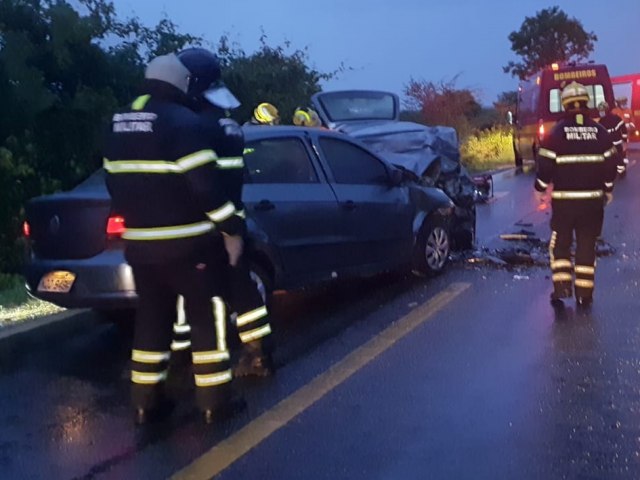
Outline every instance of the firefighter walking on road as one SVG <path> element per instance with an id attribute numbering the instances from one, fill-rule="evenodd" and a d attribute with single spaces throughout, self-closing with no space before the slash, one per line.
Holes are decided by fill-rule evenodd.
<path id="1" fill-rule="evenodd" d="M 552 275 L 554 290 L 551 296 L 551 302 L 554 308 L 563 308 L 562 298 L 571 298 L 575 292 L 578 310 L 588 311 L 592 303 L 595 277 L 596 241 L 601 232 L 604 214 L 604 206 L 612 200 L 618 153 L 605 128 L 589 118 L 588 104 L 589 98 L 587 88 L 576 82 L 571 82 L 562 90 L 561 99 L 566 115 L 553 129 L 548 137 L 541 144 L 537 155 L 538 169 L 535 185 L 536 196 L 541 200 L 549 185 L 553 183 L 550 253 Z M 575 234 L 575 265 L 571 260 L 571 248 Z"/>
<path id="2" fill-rule="evenodd" d="M 179 295 L 184 298 L 184 309 L 191 323 L 196 400 L 206 422 L 228 415 L 243 405 L 232 396 L 230 358 L 225 329 L 225 306 L 220 294 L 226 279 L 224 275 L 228 263 L 237 261 L 238 251 L 214 242 L 214 229 L 239 243 L 244 227 L 222 185 L 216 164 L 217 156 L 199 116 L 189 108 L 188 85 L 191 73 L 175 54 L 157 57 L 150 62 L 145 73 L 144 94 L 138 97 L 128 110 L 114 115 L 107 139 L 104 163 L 113 209 L 125 218 L 125 256 L 132 268 L 139 300 L 136 316 L 132 356 L 132 398 L 136 422 L 140 424 L 163 417 L 171 411 L 171 404 L 164 395 L 172 332 Z"/>
<path id="3" fill-rule="evenodd" d="M 602 101 L 597 105 L 600 117 L 599 123 L 606 129 L 610 136 L 613 144 L 616 148 L 618 153 L 618 158 L 617 173 L 622 176 L 626 173 L 626 166 L 625 162 L 626 154 L 626 145 L 628 137 L 627 128 L 624 121 L 621 117 L 614 113 L 609 105 L 606 101 Z"/>
<path id="4" fill-rule="evenodd" d="M 213 126 L 210 142 L 215 146 L 218 158 L 216 164 L 223 188 L 235 207 L 234 215 L 244 219 L 245 215 L 244 206 L 241 199 L 245 171 L 243 158 L 244 144 L 244 136 L 241 127 L 228 116 L 228 111 L 238 107 L 241 103 L 221 84 L 221 70 L 219 60 L 215 54 L 203 48 L 188 48 L 178 53 L 178 57 L 189 69 L 192 75 L 188 92 L 194 102 L 193 107 L 200 115 L 205 125 Z M 225 297 L 235 318 L 234 322 L 242 345 L 242 352 L 233 372 L 237 376 L 267 376 L 273 373 L 273 364 L 271 358 L 271 328 L 264 300 L 255 282 L 251 277 L 249 266 L 245 256 L 241 255 L 237 263 L 229 268 L 229 283 L 225 293 Z M 177 325 L 176 334 L 187 332 L 176 342 L 180 347 L 188 346 L 188 325 Z M 224 241 L 227 237 L 217 235 L 215 240 L 219 243 Z"/>

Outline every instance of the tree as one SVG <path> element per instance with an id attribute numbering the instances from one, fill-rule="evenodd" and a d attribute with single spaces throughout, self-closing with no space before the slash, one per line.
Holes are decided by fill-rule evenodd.
<path id="1" fill-rule="evenodd" d="M 567 14 L 558 7 L 554 6 L 537 12 L 536 17 L 526 17 L 519 30 L 511 32 L 508 37 L 511 43 L 511 48 L 514 53 L 522 58 L 521 62 L 510 61 L 503 69 L 505 73 L 511 73 L 512 76 L 524 79 L 545 67 L 555 62 L 562 63 L 572 61 L 582 61 L 588 58 L 593 51 L 597 36 L 592 32 L 586 32 L 581 22 L 574 18 L 569 18 Z"/>
<path id="2" fill-rule="evenodd" d="M 144 65 L 150 57 L 178 49 L 189 43 L 198 43 L 198 38 L 178 33 L 174 24 L 165 19 L 153 28 L 143 26 L 138 19 L 119 20 L 112 3 L 105 0 L 77 0 L 77 10 L 64 0 L 0 0 L 0 104 L 3 110 L 0 120 L 0 271 L 17 271 L 21 257 L 16 240 L 19 236 L 24 204 L 32 197 L 71 187 L 98 167 L 101 162 L 101 140 L 104 127 L 113 111 L 132 99 L 143 77 Z"/>
<path id="3" fill-rule="evenodd" d="M 420 120 L 427 125 L 437 125 L 450 126 L 455 128 L 460 138 L 465 138 L 473 129 L 473 119 L 481 113 L 482 108 L 473 91 L 469 89 L 455 89 L 456 76 L 453 80 L 436 83 L 428 81 L 411 79 L 404 89 L 404 106 L 408 111 L 420 112 Z"/>
<path id="4" fill-rule="evenodd" d="M 308 105 L 311 96 L 321 90 L 320 82 L 334 77 L 343 67 L 333 72 L 327 73 L 321 72 L 309 66 L 308 51 L 297 49 L 292 51 L 289 41 L 282 46 L 274 47 L 267 45 L 267 36 L 263 33 L 260 39 L 260 49 L 249 55 L 236 45 L 231 44 L 227 35 L 221 37 L 217 50 L 223 64 L 223 78 L 227 86 L 238 98 L 242 104 L 232 115 L 242 122 L 249 120 L 255 107 L 262 102 L 269 102 L 277 107 L 283 123 L 290 123 L 295 107 Z"/>

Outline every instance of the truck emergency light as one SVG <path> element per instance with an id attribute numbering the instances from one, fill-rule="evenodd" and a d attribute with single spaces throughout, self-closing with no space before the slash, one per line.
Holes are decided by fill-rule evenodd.
<path id="1" fill-rule="evenodd" d="M 30 238 L 31 232 L 29 223 L 26 221 L 24 221 L 22 227 L 22 231 L 25 238 Z"/>
<path id="2" fill-rule="evenodd" d="M 126 230 L 125 225 L 125 220 L 123 216 L 113 215 L 108 218 L 106 230 L 107 235 L 112 236 L 120 237 Z"/>
<path id="3" fill-rule="evenodd" d="M 538 137 L 541 141 L 544 137 L 545 133 L 545 129 L 544 124 L 542 119 L 540 119 L 538 123 L 539 123 L 538 130 Z"/>

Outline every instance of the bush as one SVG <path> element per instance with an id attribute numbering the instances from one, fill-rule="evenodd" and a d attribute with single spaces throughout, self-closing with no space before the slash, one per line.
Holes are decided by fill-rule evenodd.
<path id="1" fill-rule="evenodd" d="M 467 138 L 461 145 L 461 152 L 462 162 L 472 171 L 478 171 L 491 169 L 506 166 L 511 166 L 513 163 L 513 147 L 512 134 L 510 129 L 505 127 L 492 127 L 492 128 L 479 131 Z"/>
<path id="2" fill-rule="evenodd" d="M 24 284 L 24 279 L 19 275 L 0 273 L 0 308 L 18 305 L 26 301 L 28 298 Z"/>

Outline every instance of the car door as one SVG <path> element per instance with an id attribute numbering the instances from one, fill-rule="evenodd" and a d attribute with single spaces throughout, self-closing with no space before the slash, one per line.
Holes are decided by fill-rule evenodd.
<path id="1" fill-rule="evenodd" d="M 384 162 L 362 147 L 351 141 L 334 136 L 320 135 L 318 139 L 318 146 L 340 206 L 340 215 L 338 219 L 341 228 L 347 235 L 349 241 L 342 246 L 341 255 L 348 259 L 352 266 L 393 266 L 409 261 L 413 244 L 413 233 L 412 224 L 415 210 L 410 201 L 408 188 L 400 186 L 393 186 L 390 181 L 389 168 Z"/>
<path id="2" fill-rule="evenodd" d="M 326 279 L 331 277 L 336 261 L 336 245 L 343 241 L 334 221 L 339 210 L 337 200 L 324 175 L 313 158 L 306 139 L 297 136 L 285 137 L 274 136 L 247 142 L 245 153 L 246 176 L 243 197 L 249 221 L 255 222 L 259 232 L 266 237 L 266 242 L 278 252 L 286 286 L 292 286 L 311 279 Z"/>

